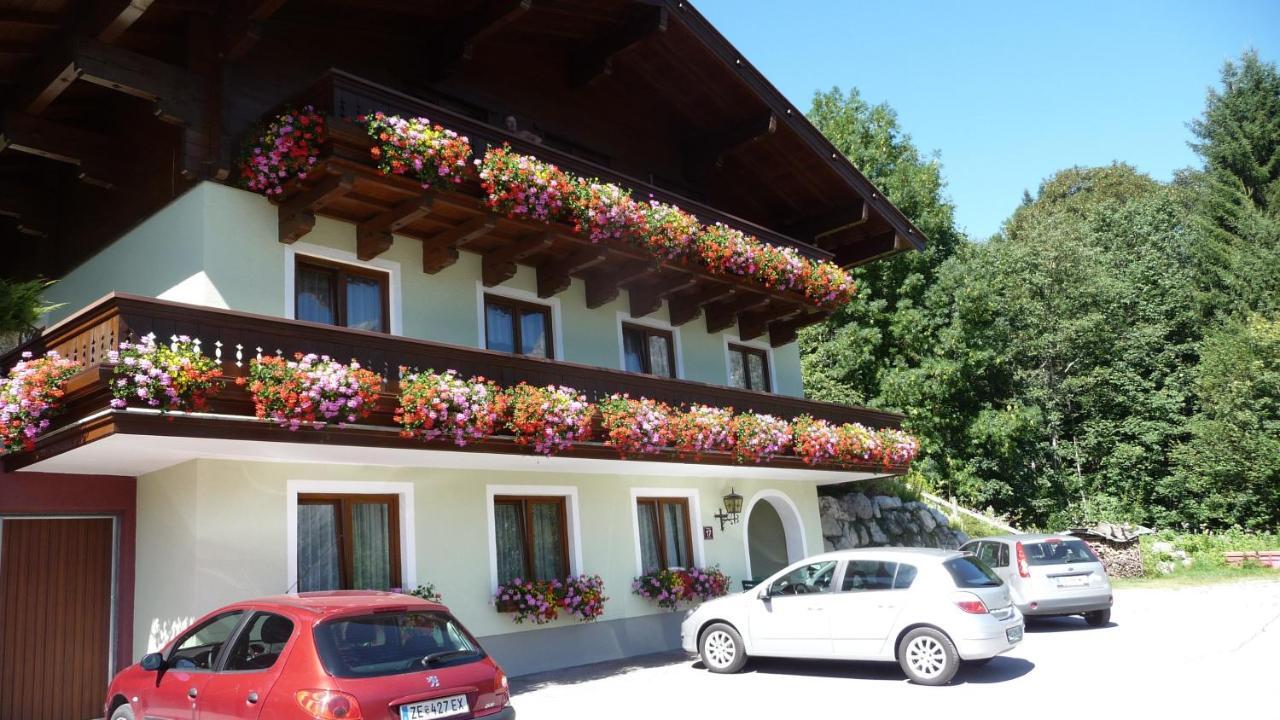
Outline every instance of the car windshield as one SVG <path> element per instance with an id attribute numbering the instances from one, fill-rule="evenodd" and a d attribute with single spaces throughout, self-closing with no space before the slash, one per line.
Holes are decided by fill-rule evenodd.
<path id="1" fill-rule="evenodd" d="M 1097 562 L 1096 558 L 1086 543 L 1077 539 L 1066 539 L 1060 540 L 1053 539 L 1043 542 L 1023 544 L 1023 548 L 1027 562 L 1030 566 L 1037 566 L 1058 565 L 1076 563 Z"/>
<path id="2" fill-rule="evenodd" d="M 964 556 L 945 561 L 943 564 L 952 577 L 957 587 L 962 588 L 997 587 L 1001 585 L 1002 581 L 989 567 L 976 557 Z"/>
<path id="3" fill-rule="evenodd" d="M 459 623 L 446 613 L 431 611 L 401 611 L 335 619 L 315 626 L 314 635 L 319 655 L 326 669 L 334 676 L 348 678 L 376 677 L 472 662 L 485 656 L 479 645 Z"/>

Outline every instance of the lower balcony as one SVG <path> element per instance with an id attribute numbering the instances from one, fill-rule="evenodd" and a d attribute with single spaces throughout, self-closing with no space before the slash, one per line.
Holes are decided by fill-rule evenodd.
<path id="1" fill-rule="evenodd" d="M 552 459 L 536 456 L 509 436 L 498 434 L 459 448 L 445 441 L 424 442 L 402 436 L 394 415 L 399 402 L 398 368 L 456 370 L 463 376 L 482 375 L 505 387 L 554 384 L 574 387 L 593 401 L 618 392 L 675 405 L 698 404 L 773 415 L 788 420 L 804 414 L 836 424 L 859 423 L 871 428 L 898 428 L 902 417 L 892 413 L 682 380 L 659 378 L 569 363 L 120 294 L 113 294 L 67 319 L 0 360 L 0 367 L 10 368 L 25 350 L 37 355 L 51 351 L 80 363 L 82 369 L 65 385 L 62 409 L 30 451 L 4 455 L 5 470 L 138 475 L 191 459 L 204 457 L 402 466 L 500 468 L 535 466 L 594 472 L 747 476 L 756 474 L 831 482 L 905 473 L 907 464 L 873 461 L 810 465 L 793 455 L 780 455 L 761 465 L 738 465 L 728 452 L 707 452 L 693 459 L 668 450 L 623 460 L 615 449 L 599 441 L 582 442 Z M 292 431 L 255 417 L 253 396 L 234 380 L 245 377 L 255 356 L 318 353 L 343 361 L 353 359 L 385 378 L 376 406 L 368 418 L 358 424 Z M 160 414 L 151 409 L 112 409 L 110 384 L 114 370 L 108 356 L 120 343 L 152 333 L 161 341 L 180 334 L 200 339 L 204 351 L 221 365 L 223 386 L 205 412 Z"/>

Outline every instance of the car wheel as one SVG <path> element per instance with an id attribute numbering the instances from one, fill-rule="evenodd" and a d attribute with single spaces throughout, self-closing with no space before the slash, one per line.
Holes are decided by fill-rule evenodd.
<path id="1" fill-rule="evenodd" d="M 936 686 L 948 684 L 959 669 L 960 659 L 954 644 L 945 634 L 935 629 L 925 627 L 911 631 L 899 642 L 898 653 L 900 666 L 909 679 L 914 683 L 931 686 Z"/>
<path id="2" fill-rule="evenodd" d="M 1092 627 L 1102 627 L 1108 624 L 1110 620 L 1111 609 L 1103 609 L 1084 613 L 1084 618 L 1088 625 Z"/>
<path id="3" fill-rule="evenodd" d="M 709 627 L 703 634 L 700 645 L 700 656 L 707 669 L 715 673 L 736 673 L 746 664 L 747 656 L 741 635 L 731 625 L 718 623 Z"/>
<path id="4" fill-rule="evenodd" d="M 112 714 L 110 720 L 135 720 L 134 714 L 129 704 L 125 703 L 118 707 Z"/>

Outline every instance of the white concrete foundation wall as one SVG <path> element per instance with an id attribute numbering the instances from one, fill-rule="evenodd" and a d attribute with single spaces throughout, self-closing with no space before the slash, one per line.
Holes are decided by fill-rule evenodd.
<path id="1" fill-rule="evenodd" d="M 746 575 L 747 556 L 742 523 L 721 529 L 713 517 L 730 485 L 724 478 L 631 476 L 625 475 L 411 468 L 206 460 L 195 460 L 138 478 L 137 574 L 134 651 L 136 657 L 159 646 L 190 620 L 231 601 L 286 592 L 295 576 L 290 551 L 290 491 L 359 491 L 362 487 L 384 493 L 396 489 L 412 496 L 412 528 L 402 528 L 405 582 L 434 583 L 451 609 L 477 636 L 493 638 L 494 650 L 516 665 L 511 672 L 529 672 L 565 664 L 567 657 L 584 657 L 584 662 L 634 654 L 671 641 L 651 629 L 674 626 L 654 604 L 631 594 L 631 581 L 639 573 L 633 497 L 665 492 L 690 497 L 696 557 L 703 566 L 717 564 L 733 578 L 735 589 Z M 548 492 L 549 486 L 573 493 L 575 501 L 570 510 L 570 552 L 575 572 L 602 575 L 607 595 L 606 613 L 594 630 L 566 617 L 548 626 L 517 625 L 493 608 L 488 498 L 495 492 Z M 748 502 L 768 495 L 774 504 L 795 505 L 806 555 L 822 551 L 816 488 L 813 483 L 755 478 L 732 481 Z M 558 637 L 593 645 L 590 650 L 575 654 L 547 653 L 545 667 L 513 641 L 528 633 L 531 642 Z M 700 541 L 702 526 L 713 526 L 715 539 Z"/>

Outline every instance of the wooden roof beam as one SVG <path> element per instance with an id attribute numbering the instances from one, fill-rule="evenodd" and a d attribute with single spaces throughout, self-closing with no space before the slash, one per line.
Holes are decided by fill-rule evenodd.
<path id="1" fill-rule="evenodd" d="M 517 20 L 532 8 L 532 0 L 503 0 L 497 3 L 483 2 L 478 9 L 463 16 L 439 30 L 434 36 L 441 39 L 434 52 L 428 54 L 425 64 L 431 80 L 439 80 L 453 73 L 461 61 L 470 60 L 476 43 L 494 34 Z"/>
<path id="2" fill-rule="evenodd" d="M 893 230 L 889 230 L 856 243 L 839 248 L 836 253 L 834 261 L 842 267 L 852 267 L 907 250 L 913 249 L 913 244 L 904 237 Z"/>
<path id="3" fill-rule="evenodd" d="M 738 336 L 741 341 L 750 341 L 760 337 L 766 333 L 770 324 L 791 319 L 803 313 L 803 306 L 797 304 L 789 305 L 776 304 L 759 311 L 740 313 L 738 317 L 739 334 Z"/>
<path id="4" fill-rule="evenodd" d="M 291 244 L 313 230 L 315 222 L 315 213 L 350 192 L 354 187 L 354 177 L 349 174 L 332 174 L 326 176 L 313 186 L 299 191 L 279 204 L 278 209 L 278 238 L 281 243 Z"/>
<path id="5" fill-rule="evenodd" d="M 791 223 L 779 228 L 779 232 L 803 241 L 823 246 L 822 237 L 866 223 L 870 216 L 870 207 L 865 201 L 857 200 L 851 204 L 816 216 Z"/>
<path id="6" fill-rule="evenodd" d="M 796 339 L 798 330 L 804 327 L 815 324 L 824 320 L 831 314 L 826 311 L 821 311 L 802 315 L 785 320 L 770 323 L 768 332 L 771 347 L 776 348 L 788 344 Z"/>
<path id="7" fill-rule="evenodd" d="M 34 29 L 55 30 L 70 24 L 71 20 L 69 15 L 62 13 L 16 10 L 7 9 L 0 12 L 0 26 Z"/>
<path id="8" fill-rule="evenodd" d="M 703 136 L 686 149 L 686 172 L 691 177 L 699 177 L 714 167 L 722 166 L 725 156 L 737 150 L 774 134 L 778 125 L 778 119 L 772 110 L 738 124 Z"/>
<path id="9" fill-rule="evenodd" d="M 27 182 L 19 182 L 15 180 L 2 180 L 0 184 L 0 216 L 15 219 L 16 230 L 20 233 L 37 237 L 52 237 L 56 226 L 55 214 L 51 208 L 51 194 L 39 190 L 37 185 Z"/>
<path id="10" fill-rule="evenodd" d="M 114 153 L 114 140 L 82 129 L 16 112 L 8 112 L 3 115 L 3 125 L 0 129 L 0 152 L 11 151 L 29 154 L 77 166 L 77 178 L 89 184 L 109 188 L 119 184 L 118 169 L 125 166 L 125 160 Z"/>
<path id="11" fill-rule="evenodd" d="M 730 298 L 737 292 L 737 288 L 731 285 L 722 283 L 714 283 L 705 286 L 695 291 L 672 296 L 669 300 L 669 320 L 673 326 L 681 326 L 695 319 L 702 314 L 703 306 Z"/>
<path id="12" fill-rule="evenodd" d="M 409 198 L 394 206 L 357 225 L 357 258 L 363 261 L 367 261 L 390 249 L 393 243 L 393 233 L 423 217 L 432 212 L 433 200 L 431 196 Z"/>
<path id="13" fill-rule="evenodd" d="M 435 274 L 456 263 L 458 259 L 458 249 L 491 233 L 497 224 L 497 217 L 491 214 L 482 214 L 443 231 L 423 241 L 423 271 L 428 274 Z"/>
<path id="14" fill-rule="evenodd" d="M 608 252 L 604 247 L 593 246 L 584 248 L 563 258 L 553 259 L 537 267 L 537 293 L 539 298 L 548 298 L 567 290 L 571 284 L 571 276 L 602 263 L 608 259 Z"/>
<path id="15" fill-rule="evenodd" d="M 516 262 L 548 248 L 554 243 L 554 234 L 548 231 L 536 233 L 514 240 L 505 247 L 485 254 L 482 259 L 482 282 L 485 287 L 493 287 L 514 277 L 517 271 Z"/>
<path id="16" fill-rule="evenodd" d="M 658 6 L 643 6 L 638 17 L 612 33 L 597 40 L 571 56 L 569 71 L 571 86 L 577 88 L 585 87 L 612 73 L 612 64 L 615 57 L 639 44 L 655 33 L 666 33 L 670 19 L 668 9 Z"/>
<path id="17" fill-rule="evenodd" d="M 224 6 L 226 11 L 221 20 L 222 41 L 219 53 L 224 60 L 234 60 L 244 56 L 262 37 L 266 21 L 285 5 L 286 0 L 232 0 Z"/>
<path id="18" fill-rule="evenodd" d="M 103 28 L 95 34 L 100 41 L 107 43 L 114 42 L 146 12 L 153 3 L 153 0 L 112 0 L 111 2 L 101 3 L 101 19 L 98 24 Z"/>

